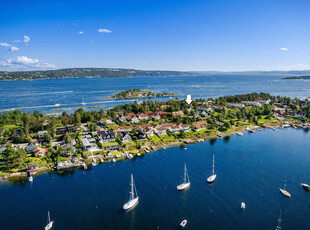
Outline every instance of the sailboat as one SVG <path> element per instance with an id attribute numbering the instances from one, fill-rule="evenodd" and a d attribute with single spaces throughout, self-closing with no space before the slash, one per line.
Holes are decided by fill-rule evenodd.
<path id="1" fill-rule="evenodd" d="M 216 175 L 214 169 L 214 153 L 213 156 L 213 164 L 212 175 L 211 176 L 207 178 L 207 182 L 209 183 L 213 183 L 215 180 L 216 179 Z"/>
<path id="2" fill-rule="evenodd" d="M 279 187 L 281 193 L 285 196 L 289 198 L 291 197 L 291 194 L 287 191 L 286 190 L 286 184 L 284 184 L 284 188 L 282 189 Z"/>
<path id="3" fill-rule="evenodd" d="M 128 201 L 123 205 L 123 209 L 126 211 L 131 209 L 135 207 L 137 204 L 139 199 L 136 188 L 134 182 L 133 175 L 131 174 L 130 192 L 130 196 Z"/>
<path id="4" fill-rule="evenodd" d="M 280 212 L 280 216 L 279 214 L 278 224 L 276 228 L 276 230 L 280 230 L 281 228 L 280 224 L 281 226 L 281 220 L 282 222 L 281 217 L 281 209 Z"/>
<path id="5" fill-rule="evenodd" d="M 79 104 L 83 105 L 87 105 L 86 104 L 84 101 L 84 96 L 83 99 L 81 103 Z"/>
<path id="6" fill-rule="evenodd" d="M 306 191 L 310 191 L 310 186 L 307 184 L 301 183 L 301 185 Z"/>
<path id="7" fill-rule="evenodd" d="M 177 190 L 182 191 L 180 190 L 184 190 L 190 187 L 190 183 L 189 176 L 187 171 L 186 164 L 184 164 L 184 179 L 183 183 L 177 186 Z"/>
<path id="8" fill-rule="evenodd" d="M 47 230 L 51 229 L 54 223 L 55 222 L 50 220 L 50 214 L 48 210 L 48 214 L 47 225 L 45 226 L 45 230 Z"/>

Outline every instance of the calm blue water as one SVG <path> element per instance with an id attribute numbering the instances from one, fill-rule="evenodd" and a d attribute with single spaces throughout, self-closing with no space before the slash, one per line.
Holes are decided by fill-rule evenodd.
<path id="1" fill-rule="evenodd" d="M 242 137 L 234 135 L 227 141 L 218 139 L 213 145 L 210 141 L 188 146 L 186 150 L 178 147 L 154 152 L 133 160 L 126 160 L 116 163 L 107 163 L 99 165 L 86 171 L 78 170 L 60 174 L 52 173 L 35 177 L 33 184 L 28 183 L 13 185 L 8 182 L 0 183 L 0 217 L 1 229 L 43 229 L 46 223 L 47 211 L 50 210 L 52 218 L 55 222 L 54 230 L 105 229 L 175 229 L 184 218 L 188 219 L 187 229 L 275 229 L 280 210 L 282 208 L 282 229 L 310 229 L 310 193 L 303 190 L 299 183 L 310 183 L 310 151 L 309 133 L 301 129 L 287 129 L 275 131 L 265 130 L 253 134 L 247 133 Z M 129 187 L 130 173 L 133 173 L 140 200 L 136 208 L 129 212 L 122 212 L 122 206 L 125 201 Z M 186 162 L 191 182 L 191 188 L 184 192 L 177 192 L 176 186 L 180 180 L 183 172 L 184 162 Z M 207 185 L 206 178 L 210 175 L 212 168 L 212 153 L 215 153 L 215 168 L 217 175 L 217 179 L 213 185 Z M 291 199 L 286 198 L 280 194 L 278 187 L 283 185 L 285 178 L 287 179 L 287 189 L 292 195 Z M 246 209 L 242 212 L 239 205 L 243 200 L 246 204 Z"/>
<path id="2" fill-rule="evenodd" d="M 225 95 L 231 95 L 256 92 L 266 92 L 275 95 L 288 96 L 293 98 L 297 97 L 303 99 L 310 95 L 310 80 L 281 80 L 282 76 L 266 76 L 252 75 L 248 76 L 242 75 L 216 75 L 212 76 L 196 76 L 156 77 L 110 78 L 57 79 L 28 81 L 0 81 L 0 112 L 12 109 L 19 109 L 26 112 L 32 112 L 34 109 L 44 113 L 54 113 L 51 109 L 56 108 L 54 105 L 59 103 L 61 108 L 65 108 L 81 106 L 80 103 L 84 101 L 86 103 L 86 107 L 99 105 L 106 109 L 114 106 L 118 104 L 122 104 L 135 101 L 133 100 L 124 100 L 102 99 L 102 97 L 109 96 L 120 91 L 134 88 L 149 89 L 155 92 L 174 92 L 180 94 L 179 99 L 186 98 L 186 94 L 191 94 L 193 98 L 213 98 Z M 170 98 L 158 98 L 155 100 L 167 100 Z M 66 111 L 70 113 L 74 111 L 70 109 Z"/>

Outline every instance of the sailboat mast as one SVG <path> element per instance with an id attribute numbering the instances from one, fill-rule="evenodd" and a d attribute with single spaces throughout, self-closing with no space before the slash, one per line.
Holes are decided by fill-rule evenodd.
<path id="1" fill-rule="evenodd" d="M 186 165 L 185 163 L 184 176 L 184 183 L 186 183 L 186 178 L 187 172 Z"/>
<path id="2" fill-rule="evenodd" d="M 215 173 L 214 168 L 214 153 L 213 156 L 213 166 L 212 175 L 216 174 Z"/>
<path id="3" fill-rule="evenodd" d="M 133 182 L 134 184 L 133 180 L 133 176 L 131 173 L 131 193 L 130 191 L 131 195 L 131 199 L 135 198 L 134 197 Z"/>

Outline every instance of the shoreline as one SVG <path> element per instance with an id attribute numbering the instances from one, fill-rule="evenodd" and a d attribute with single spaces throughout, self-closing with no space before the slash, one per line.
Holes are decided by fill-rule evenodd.
<path id="1" fill-rule="evenodd" d="M 136 154 L 141 153 L 141 156 L 148 153 L 162 149 L 176 147 L 182 147 L 186 145 L 194 144 L 207 141 L 205 140 L 219 139 L 217 138 L 223 139 L 228 136 L 235 135 L 239 132 L 250 132 L 250 130 L 267 129 L 273 129 L 275 132 L 275 128 L 281 128 L 278 121 L 276 124 L 263 127 L 261 126 L 255 126 L 241 127 L 240 129 L 222 133 L 217 133 L 209 135 L 202 137 L 196 137 L 189 139 L 184 140 L 178 139 L 174 140 L 171 142 L 161 144 L 151 145 L 147 153 L 144 148 L 139 150 L 135 153 L 131 153 L 133 157 L 140 157 Z M 70 163 L 70 165 L 57 169 L 57 167 L 47 168 L 43 168 L 36 171 L 32 174 L 35 177 L 49 172 L 52 173 L 59 172 L 67 170 L 75 170 L 79 167 L 81 170 L 83 163 L 90 167 L 93 158 L 89 158 L 88 159 L 80 161 L 76 164 Z M 28 172 L 18 172 L 0 176 L 0 183 L 4 181 L 10 182 L 10 179 L 15 179 L 19 180 L 24 179 L 23 183 L 27 180 L 28 176 Z M 112 161 L 112 159 L 116 159 L 118 161 L 126 159 L 131 160 L 131 158 L 127 158 L 125 154 L 126 150 L 123 156 L 117 158 L 109 156 L 105 157 L 101 155 L 95 155 L 92 157 L 99 161 L 98 163 L 101 164 L 107 163 Z M 295 124 L 290 124 L 290 128 L 299 128 L 291 126 Z M 103 162 L 100 163 L 100 159 L 103 159 Z M 157 149 L 152 149 L 155 147 Z"/>

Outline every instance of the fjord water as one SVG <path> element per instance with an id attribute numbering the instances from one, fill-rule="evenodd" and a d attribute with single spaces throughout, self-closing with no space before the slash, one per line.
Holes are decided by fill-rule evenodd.
<path id="1" fill-rule="evenodd" d="M 252 133 L 246 133 L 242 136 L 233 135 L 228 139 L 212 141 L 186 146 L 187 150 L 177 147 L 156 151 L 132 160 L 125 160 L 115 163 L 104 163 L 85 171 L 81 170 L 53 173 L 48 173 L 35 177 L 32 184 L 28 182 L 14 185 L 8 182 L 1 182 L 0 187 L 0 217 L 1 229 L 43 229 L 46 223 L 47 211 L 51 211 L 51 218 L 55 221 L 54 230 L 104 229 L 177 229 L 180 222 L 184 219 L 188 220 L 187 229 L 275 229 L 281 208 L 282 210 L 282 229 L 310 229 L 310 193 L 303 190 L 299 183 L 310 183 L 310 151 L 309 132 L 301 129 L 288 129 L 273 131 L 269 129 L 265 129 L 260 132 Z M 122 211 L 122 206 L 125 202 L 129 187 L 130 173 L 133 173 L 139 197 L 139 203 L 133 210 L 126 212 Z M 191 188 L 183 192 L 178 192 L 176 187 L 182 178 L 185 161 L 191 181 Z M 212 170 L 212 158 L 215 153 L 215 169 L 217 176 L 216 181 L 210 186 L 206 181 Z M 289 199 L 280 194 L 279 187 L 283 186 L 285 178 L 287 181 L 287 189 L 293 196 Z M 239 206 L 243 200 L 246 204 L 246 208 L 243 212 Z"/>
<path id="2" fill-rule="evenodd" d="M 193 99 L 200 98 L 213 98 L 225 95 L 231 95 L 256 92 L 266 92 L 276 96 L 278 95 L 304 99 L 310 95 L 310 80 L 282 80 L 283 75 L 209 75 L 207 76 L 182 76 L 160 77 L 144 77 L 122 78 L 92 78 L 70 79 L 54 79 L 27 81 L 0 81 L 0 112 L 17 109 L 27 112 L 31 112 L 34 110 L 44 113 L 56 113 L 51 109 L 60 108 L 68 108 L 65 110 L 70 113 L 75 110 L 69 108 L 81 106 L 81 102 L 86 102 L 86 107 L 95 106 L 101 106 L 105 109 L 112 107 L 118 104 L 133 103 L 133 99 L 126 100 L 104 99 L 102 97 L 110 96 L 122 90 L 137 88 L 153 90 L 156 93 L 168 92 L 179 93 L 178 98 L 185 99 L 187 94 L 191 94 Z M 152 100 L 169 100 L 169 97 L 165 98 L 152 98 Z M 60 107 L 55 107 L 58 103 Z"/>

